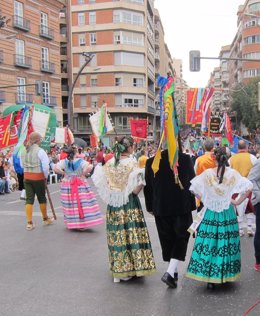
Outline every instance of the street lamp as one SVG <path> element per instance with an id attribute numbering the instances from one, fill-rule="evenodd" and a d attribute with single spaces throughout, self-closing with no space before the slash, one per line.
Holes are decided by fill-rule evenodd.
<path id="1" fill-rule="evenodd" d="M 68 106 L 68 125 L 72 130 L 74 125 L 73 118 L 73 106 L 72 101 L 73 91 L 77 81 L 79 77 L 83 71 L 85 67 L 89 64 L 94 56 L 95 55 L 85 52 L 84 52 L 81 54 L 85 57 L 85 61 L 84 63 L 79 70 L 74 80 L 70 89 L 69 88 Z"/>

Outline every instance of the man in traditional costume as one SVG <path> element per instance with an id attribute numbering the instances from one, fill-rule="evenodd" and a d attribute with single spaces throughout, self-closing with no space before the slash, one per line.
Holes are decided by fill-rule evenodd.
<path id="1" fill-rule="evenodd" d="M 172 288 L 176 288 L 178 279 L 178 267 L 179 261 L 184 261 L 186 254 L 189 237 L 187 230 L 192 221 L 192 216 L 191 211 L 195 209 L 195 200 L 189 190 L 190 180 L 195 176 L 193 164 L 189 156 L 178 151 L 177 139 L 178 131 L 178 127 L 175 107 L 173 98 L 174 86 L 174 79 L 170 76 L 167 78 L 160 77 L 157 84 L 163 87 L 164 100 L 163 119 L 163 129 L 160 143 L 155 157 L 149 158 L 146 163 L 145 174 L 146 185 L 144 189 L 145 200 L 147 211 L 154 215 L 162 250 L 162 256 L 164 261 L 169 262 L 169 265 L 161 280 Z M 168 149 L 161 152 L 160 147 L 163 140 L 166 140 Z"/>
<path id="2" fill-rule="evenodd" d="M 247 177 L 251 169 L 257 160 L 257 158 L 253 155 L 248 152 L 248 147 L 247 143 L 243 140 L 239 140 L 238 145 L 238 153 L 232 156 L 229 160 L 230 167 L 234 169 L 239 172 L 242 177 Z M 247 233 L 250 238 L 254 236 L 253 226 L 255 221 L 255 217 L 253 213 L 253 207 L 251 203 L 250 199 L 243 204 L 237 206 L 239 229 L 239 233 L 241 237 L 244 236 L 244 216 L 246 213 L 247 225 Z"/>
<path id="3" fill-rule="evenodd" d="M 169 262 L 168 268 L 161 280 L 174 289 L 177 286 L 178 276 L 177 270 L 179 261 L 185 261 L 186 252 L 190 233 L 187 231 L 192 222 L 192 212 L 196 207 L 194 198 L 189 190 L 190 181 L 195 175 L 191 158 L 183 153 L 179 153 L 178 168 L 178 173 L 180 184 L 175 182 L 175 175 L 169 164 L 168 157 L 168 149 L 162 152 L 158 173 L 154 174 L 152 168 L 154 157 L 147 160 L 145 176 L 146 185 L 144 189 L 146 208 L 148 212 L 153 214 L 154 216 L 162 250 L 162 256 L 164 261 Z"/>
<path id="4" fill-rule="evenodd" d="M 32 221 L 32 217 L 34 200 L 36 195 L 39 203 L 44 225 L 48 225 L 52 224 L 54 219 L 48 217 L 47 212 L 47 202 L 45 193 L 46 189 L 46 179 L 48 178 L 49 168 L 49 161 L 47 153 L 42 149 L 39 146 L 41 142 L 42 138 L 40 134 L 36 132 L 32 132 L 29 137 L 29 140 L 25 148 L 21 154 L 22 166 L 24 170 L 24 185 L 26 193 L 26 210 L 27 224 L 26 229 L 30 231 L 36 228 Z"/>

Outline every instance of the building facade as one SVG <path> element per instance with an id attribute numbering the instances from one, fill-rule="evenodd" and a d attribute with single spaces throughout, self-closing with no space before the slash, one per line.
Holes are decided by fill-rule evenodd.
<path id="1" fill-rule="evenodd" d="M 239 6 L 237 14 L 238 15 L 237 26 L 237 31 L 231 44 L 222 47 L 219 57 L 224 58 L 226 57 L 236 59 L 234 60 L 221 60 L 218 73 L 220 84 L 219 83 L 220 92 L 215 92 L 216 99 L 221 110 L 228 110 L 231 105 L 233 92 L 240 87 L 240 84 L 246 84 L 252 79 L 260 76 L 260 4 L 260 0 L 246 0 L 244 5 Z M 242 60 L 245 59 L 252 59 L 252 61 L 248 60 Z M 214 77 L 216 74 L 214 69 L 214 71 Z"/>
<path id="2" fill-rule="evenodd" d="M 53 108 L 56 112 L 58 122 L 62 125 L 61 91 L 60 74 L 60 43 L 59 16 L 62 5 L 58 0 L 42 0 L 38 1 L 26 0 L 7 0 L 0 3 L 1 15 L 7 17 L 7 24 L 0 29 L 0 108 L 1 112 L 10 105 L 15 104 L 27 104 L 38 103 L 46 105 Z"/>
<path id="3" fill-rule="evenodd" d="M 71 0 L 71 48 L 72 76 L 71 80 L 74 81 L 81 67 L 85 63 L 85 58 L 82 53 L 92 54 L 92 59 L 82 72 L 74 88 L 72 103 L 67 111 L 71 111 L 72 119 L 70 120 L 75 134 L 84 138 L 88 139 L 92 132 L 89 120 L 89 114 L 96 111 L 105 103 L 115 127 L 117 135 L 130 134 L 130 118 L 147 118 L 149 122 L 149 135 L 151 140 L 154 135 L 154 121 L 156 116 L 155 99 L 155 45 L 154 22 L 154 4 L 152 0 L 125 0 L 121 1 L 89 0 Z M 116 134 L 111 134 L 111 139 Z"/>

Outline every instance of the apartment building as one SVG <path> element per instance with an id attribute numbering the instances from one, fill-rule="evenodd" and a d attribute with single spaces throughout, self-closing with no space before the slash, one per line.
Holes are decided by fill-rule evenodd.
<path id="1" fill-rule="evenodd" d="M 260 76 L 260 62 L 259 64 L 260 56 L 260 0 L 245 0 L 245 3 L 238 8 L 237 31 L 231 44 L 221 48 L 220 57 L 234 58 L 238 60 L 221 60 L 219 69 L 220 83 L 221 81 L 220 87 L 222 91 L 219 95 L 219 105 L 221 109 L 228 109 L 232 101 L 232 91 L 238 87 L 240 83 L 247 83 L 252 79 Z M 238 59 L 252 59 L 252 61 L 244 61 Z M 258 61 L 253 60 L 258 58 Z"/>
<path id="2" fill-rule="evenodd" d="M 134 118 L 149 118 L 149 131 L 151 138 L 153 134 L 153 122 L 155 114 L 155 64 L 154 41 L 154 5 L 153 0 L 123 0 L 119 1 L 95 0 L 71 0 L 71 7 L 71 55 L 73 81 L 86 60 L 82 53 L 88 53 L 93 55 L 91 62 L 84 69 L 75 86 L 73 96 L 73 116 L 71 122 L 75 134 L 87 139 L 92 132 L 89 120 L 89 114 L 96 111 L 105 101 L 118 135 L 130 134 L 129 119 Z"/>
<path id="3" fill-rule="evenodd" d="M 0 111 L 13 104 L 26 104 L 39 103 L 53 108 L 57 114 L 57 119 L 62 125 L 61 89 L 60 70 L 60 37 L 59 14 L 63 6 L 60 1 L 54 0 L 41 0 L 37 1 L 29 0 L 7 0 L 0 3 L 1 16 L 6 16 L 8 21 L 7 26 L 0 29 Z M 36 83 L 39 83 L 38 89 L 39 95 L 36 94 Z"/>

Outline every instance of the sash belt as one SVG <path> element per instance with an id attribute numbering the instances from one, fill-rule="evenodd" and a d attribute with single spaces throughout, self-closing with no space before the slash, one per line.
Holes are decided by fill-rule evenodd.
<path id="1" fill-rule="evenodd" d="M 76 197 L 78 207 L 79 217 L 81 219 L 85 218 L 84 217 L 84 214 L 80 200 L 78 189 L 79 186 L 81 185 L 85 185 L 84 181 L 77 177 L 73 177 L 71 180 L 71 194 L 72 202 Z"/>

